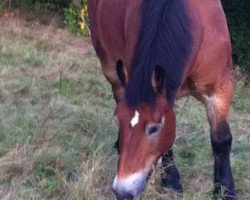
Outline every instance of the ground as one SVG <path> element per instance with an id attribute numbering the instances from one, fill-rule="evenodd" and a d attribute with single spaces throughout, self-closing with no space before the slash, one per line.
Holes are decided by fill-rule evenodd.
<path id="1" fill-rule="evenodd" d="M 14 18 L 9 19 L 1 18 L 0 23 L 0 199 L 6 200 L 51 199 L 75 199 L 94 200 L 115 199 L 110 187 L 116 172 L 118 154 L 113 147 L 117 137 L 117 130 L 113 118 L 114 103 L 110 86 L 103 76 L 101 70 L 100 65 L 88 38 L 76 38 L 53 24 L 41 24 L 40 22 Z M 163 191 L 160 186 L 160 174 L 162 169 L 158 166 L 152 176 L 146 191 L 140 199 L 144 200 L 161 199 L 179 199 L 190 200 L 211 199 L 213 184 L 213 160 L 209 138 L 209 129 L 203 106 L 192 97 L 180 100 L 176 105 L 177 119 L 177 137 L 174 147 L 176 164 L 179 169 L 185 192 L 183 198 L 170 191 Z M 243 87 L 242 78 L 237 71 L 235 81 L 235 90 L 232 104 L 230 125 L 234 138 L 231 159 L 235 182 L 236 190 L 239 200 L 250 200 L 250 87 Z"/>

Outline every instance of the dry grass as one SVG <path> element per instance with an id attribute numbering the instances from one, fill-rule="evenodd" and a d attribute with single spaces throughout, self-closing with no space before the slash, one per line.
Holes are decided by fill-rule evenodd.
<path id="1" fill-rule="evenodd" d="M 111 189 L 112 180 L 116 173 L 117 155 L 113 147 L 116 137 L 117 131 L 112 120 L 114 103 L 110 87 L 103 77 L 98 61 L 91 46 L 89 39 L 75 38 L 63 30 L 52 25 L 42 25 L 35 21 L 31 22 L 14 19 L 0 19 L 0 162 L 0 199 L 8 200 L 13 199 L 82 199 L 87 200 L 114 199 Z M 146 192 L 140 199 L 144 200 L 159 199 L 182 199 L 186 200 L 211 199 L 213 172 L 213 162 L 209 139 L 209 129 L 203 107 L 191 97 L 178 102 L 176 109 L 178 122 L 177 127 L 178 136 L 174 147 L 177 166 L 180 170 L 182 182 L 185 190 L 183 198 L 170 191 L 163 191 L 159 184 L 161 169 L 158 165 L 150 181 Z M 236 185 L 236 190 L 240 199 L 250 199 L 250 138 L 249 134 L 250 126 L 250 89 L 241 87 L 240 79 L 238 80 L 236 86 L 231 112 L 231 126 L 234 137 L 234 143 L 232 153 L 232 162 Z"/>

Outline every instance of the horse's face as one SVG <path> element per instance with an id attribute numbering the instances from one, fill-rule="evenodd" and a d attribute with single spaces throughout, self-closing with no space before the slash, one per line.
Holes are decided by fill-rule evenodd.
<path id="1" fill-rule="evenodd" d="M 148 178 L 154 166 L 165 151 L 169 150 L 173 144 L 175 137 L 175 115 L 172 107 L 166 102 L 165 98 L 158 98 L 156 105 L 152 106 L 146 105 L 145 104 L 141 105 L 136 109 L 132 109 L 122 102 L 117 105 L 115 115 L 115 119 L 119 129 L 119 155 L 118 172 L 113 183 L 113 189 L 118 199 L 132 199 L 137 196 L 142 192 L 146 184 Z"/>

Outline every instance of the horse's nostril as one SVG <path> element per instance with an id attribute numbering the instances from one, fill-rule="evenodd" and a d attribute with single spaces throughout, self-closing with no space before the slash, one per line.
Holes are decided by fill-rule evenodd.
<path id="1" fill-rule="evenodd" d="M 123 191 L 117 191 L 113 190 L 116 196 L 116 199 L 119 200 L 133 200 L 134 199 L 134 195 L 130 194 L 131 193 L 126 193 Z"/>
<path id="2" fill-rule="evenodd" d="M 135 197 L 131 194 L 127 194 L 125 198 L 127 200 L 133 200 L 134 198 Z"/>
<path id="3" fill-rule="evenodd" d="M 142 173 L 143 172 L 139 172 L 130 175 L 125 178 L 120 178 L 120 179 L 116 176 L 113 182 L 112 188 L 114 193 L 116 196 L 117 200 L 132 200 L 136 197 L 142 192 L 145 187 L 146 183 L 146 174 Z"/>
<path id="4" fill-rule="evenodd" d="M 117 198 L 117 200 L 133 200 L 134 198 L 134 196 L 130 194 L 125 194 L 127 195 L 120 196 L 116 196 Z"/>

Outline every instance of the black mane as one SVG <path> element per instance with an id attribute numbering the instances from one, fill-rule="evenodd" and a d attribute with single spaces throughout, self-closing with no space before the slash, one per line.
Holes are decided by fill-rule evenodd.
<path id="1" fill-rule="evenodd" d="M 136 53 L 133 60 L 132 69 L 132 74 L 125 91 L 125 97 L 127 102 L 131 107 L 135 107 L 141 103 L 155 104 L 156 95 L 151 84 L 152 73 L 153 73 L 155 66 L 160 66 L 164 69 L 166 77 L 166 85 L 167 99 L 170 103 L 174 102 L 176 91 L 181 83 L 184 70 L 185 69 L 187 60 L 191 51 L 191 37 L 189 21 L 185 5 L 186 0 L 143 0 L 141 8 L 141 19 L 140 28 L 136 50 Z"/>

